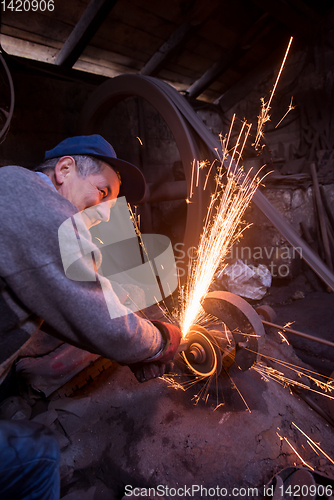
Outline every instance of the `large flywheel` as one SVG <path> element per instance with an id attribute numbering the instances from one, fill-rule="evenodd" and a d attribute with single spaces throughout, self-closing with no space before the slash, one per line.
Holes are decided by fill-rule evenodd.
<path id="1" fill-rule="evenodd" d="M 193 162 L 214 159 L 214 157 L 205 144 L 200 136 L 195 133 L 193 129 L 180 110 L 182 104 L 193 113 L 196 119 L 196 114 L 185 100 L 174 88 L 155 78 L 137 75 L 122 75 L 106 81 L 98 87 L 92 94 L 83 109 L 79 120 L 80 126 L 79 133 L 86 134 L 99 133 L 99 124 L 118 103 L 129 97 L 135 96 L 146 100 L 157 110 L 168 126 L 175 140 L 183 167 L 186 180 L 184 193 L 181 193 L 179 187 L 179 183 L 175 181 L 175 189 L 169 185 L 159 187 L 159 193 L 179 192 L 181 200 L 190 196 L 191 187 L 192 169 Z M 197 188 L 193 190 L 191 201 L 187 206 L 187 215 L 183 249 L 186 253 L 188 248 L 197 247 L 211 193 L 210 185 L 203 191 L 205 176 L 200 176 Z"/>

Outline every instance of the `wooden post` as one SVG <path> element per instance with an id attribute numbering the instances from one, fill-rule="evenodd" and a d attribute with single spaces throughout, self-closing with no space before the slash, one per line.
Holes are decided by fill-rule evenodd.
<path id="1" fill-rule="evenodd" d="M 310 166 L 313 183 L 315 197 L 317 208 L 320 226 L 322 240 L 325 254 L 325 258 L 327 266 L 332 270 L 333 270 L 331 255 L 329 241 L 327 232 L 325 211 L 322 203 L 319 185 L 317 177 L 316 167 L 314 163 L 311 163 Z"/>

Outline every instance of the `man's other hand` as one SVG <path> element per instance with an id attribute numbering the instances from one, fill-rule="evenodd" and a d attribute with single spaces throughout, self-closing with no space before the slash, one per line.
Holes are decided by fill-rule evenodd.
<path id="1" fill-rule="evenodd" d="M 157 321 L 153 321 L 154 326 L 159 329 L 162 336 L 163 341 L 161 350 L 152 357 L 141 362 L 130 365 L 129 366 L 139 382 L 144 382 L 163 375 L 170 372 L 173 366 L 172 362 L 179 346 L 181 338 L 181 330 L 176 326 L 168 323 Z"/>

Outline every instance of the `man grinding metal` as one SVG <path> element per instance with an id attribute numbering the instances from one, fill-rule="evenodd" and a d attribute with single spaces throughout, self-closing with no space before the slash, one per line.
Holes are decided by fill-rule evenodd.
<path id="1" fill-rule="evenodd" d="M 180 330 L 174 325 L 157 321 L 153 323 L 138 316 L 122 305 L 107 279 L 101 276 L 95 281 L 75 281 L 66 277 L 58 241 L 58 230 L 63 223 L 77 213 L 95 205 L 94 220 L 88 221 L 87 226 L 109 219 L 110 205 L 119 196 L 125 196 L 128 203 L 137 204 L 145 196 L 145 178 L 134 165 L 118 159 L 112 146 L 99 135 L 67 138 L 45 154 L 44 161 L 35 172 L 18 166 L 0 167 L 0 211 L 1 215 L 0 244 L 0 385 L 4 382 L 12 364 L 19 354 L 21 347 L 29 341 L 30 337 L 44 322 L 53 336 L 78 347 L 130 366 L 139 381 L 143 382 L 163 374 L 167 363 L 173 359 L 180 342 Z M 39 426 L 31 422 L 0 421 L 0 484 L 1 498 L 26 498 L 35 486 L 36 477 L 44 481 L 40 496 L 30 498 L 59 498 L 59 480 L 55 467 L 51 470 L 44 464 L 41 473 L 39 460 L 57 465 L 59 452 L 45 430 L 38 447 Z M 118 314 L 112 320 L 107 306 L 104 291 L 108 287 L 108 307 L 111 302 Z M 36 459 L 32 466 L 31 459 L 33 454 Z"/>

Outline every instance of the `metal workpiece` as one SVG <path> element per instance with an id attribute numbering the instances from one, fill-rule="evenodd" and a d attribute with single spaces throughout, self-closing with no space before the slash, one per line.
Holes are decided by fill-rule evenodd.
<path id="1" fill-rule="evenodd" d="M 334 348 L 334 342 L 314 336 L 314 335 L 307 334 L 291 328 L 273 323 L 273 322 L 262 319 L 262 323 L 267 326 L 272 327 L 278 330 L 283 330 L 281 331 L 286 332 L 312 341 Z"/>
<path id="2" fill-rule="evenodd" d="M 260 317 L 263 325 L 271 327 L 291 334 L 309 340 L 334 348 L 334 343 L 326 339 L 312 335 L 293 329 L 288 326 L 279 325 L 274 322 L 277 316 L 274 310 L 270 306 L 266 305 L 262 305 L 254 309 Z"/>
<path id="3" fill-rule="evenodd" d="M 252 367 L 257 361 L 259 345 L 266 335 L 260 317 L 250 304 L 240 297 L 232 293 L 223 291 L 215 291 L 207 294 L 203 300 L 202 305 L 206 313 L 216 317 L 224 323 L 231 332 L 235 343 L 235 362 L 241 371 L 245 371 Z"/>

